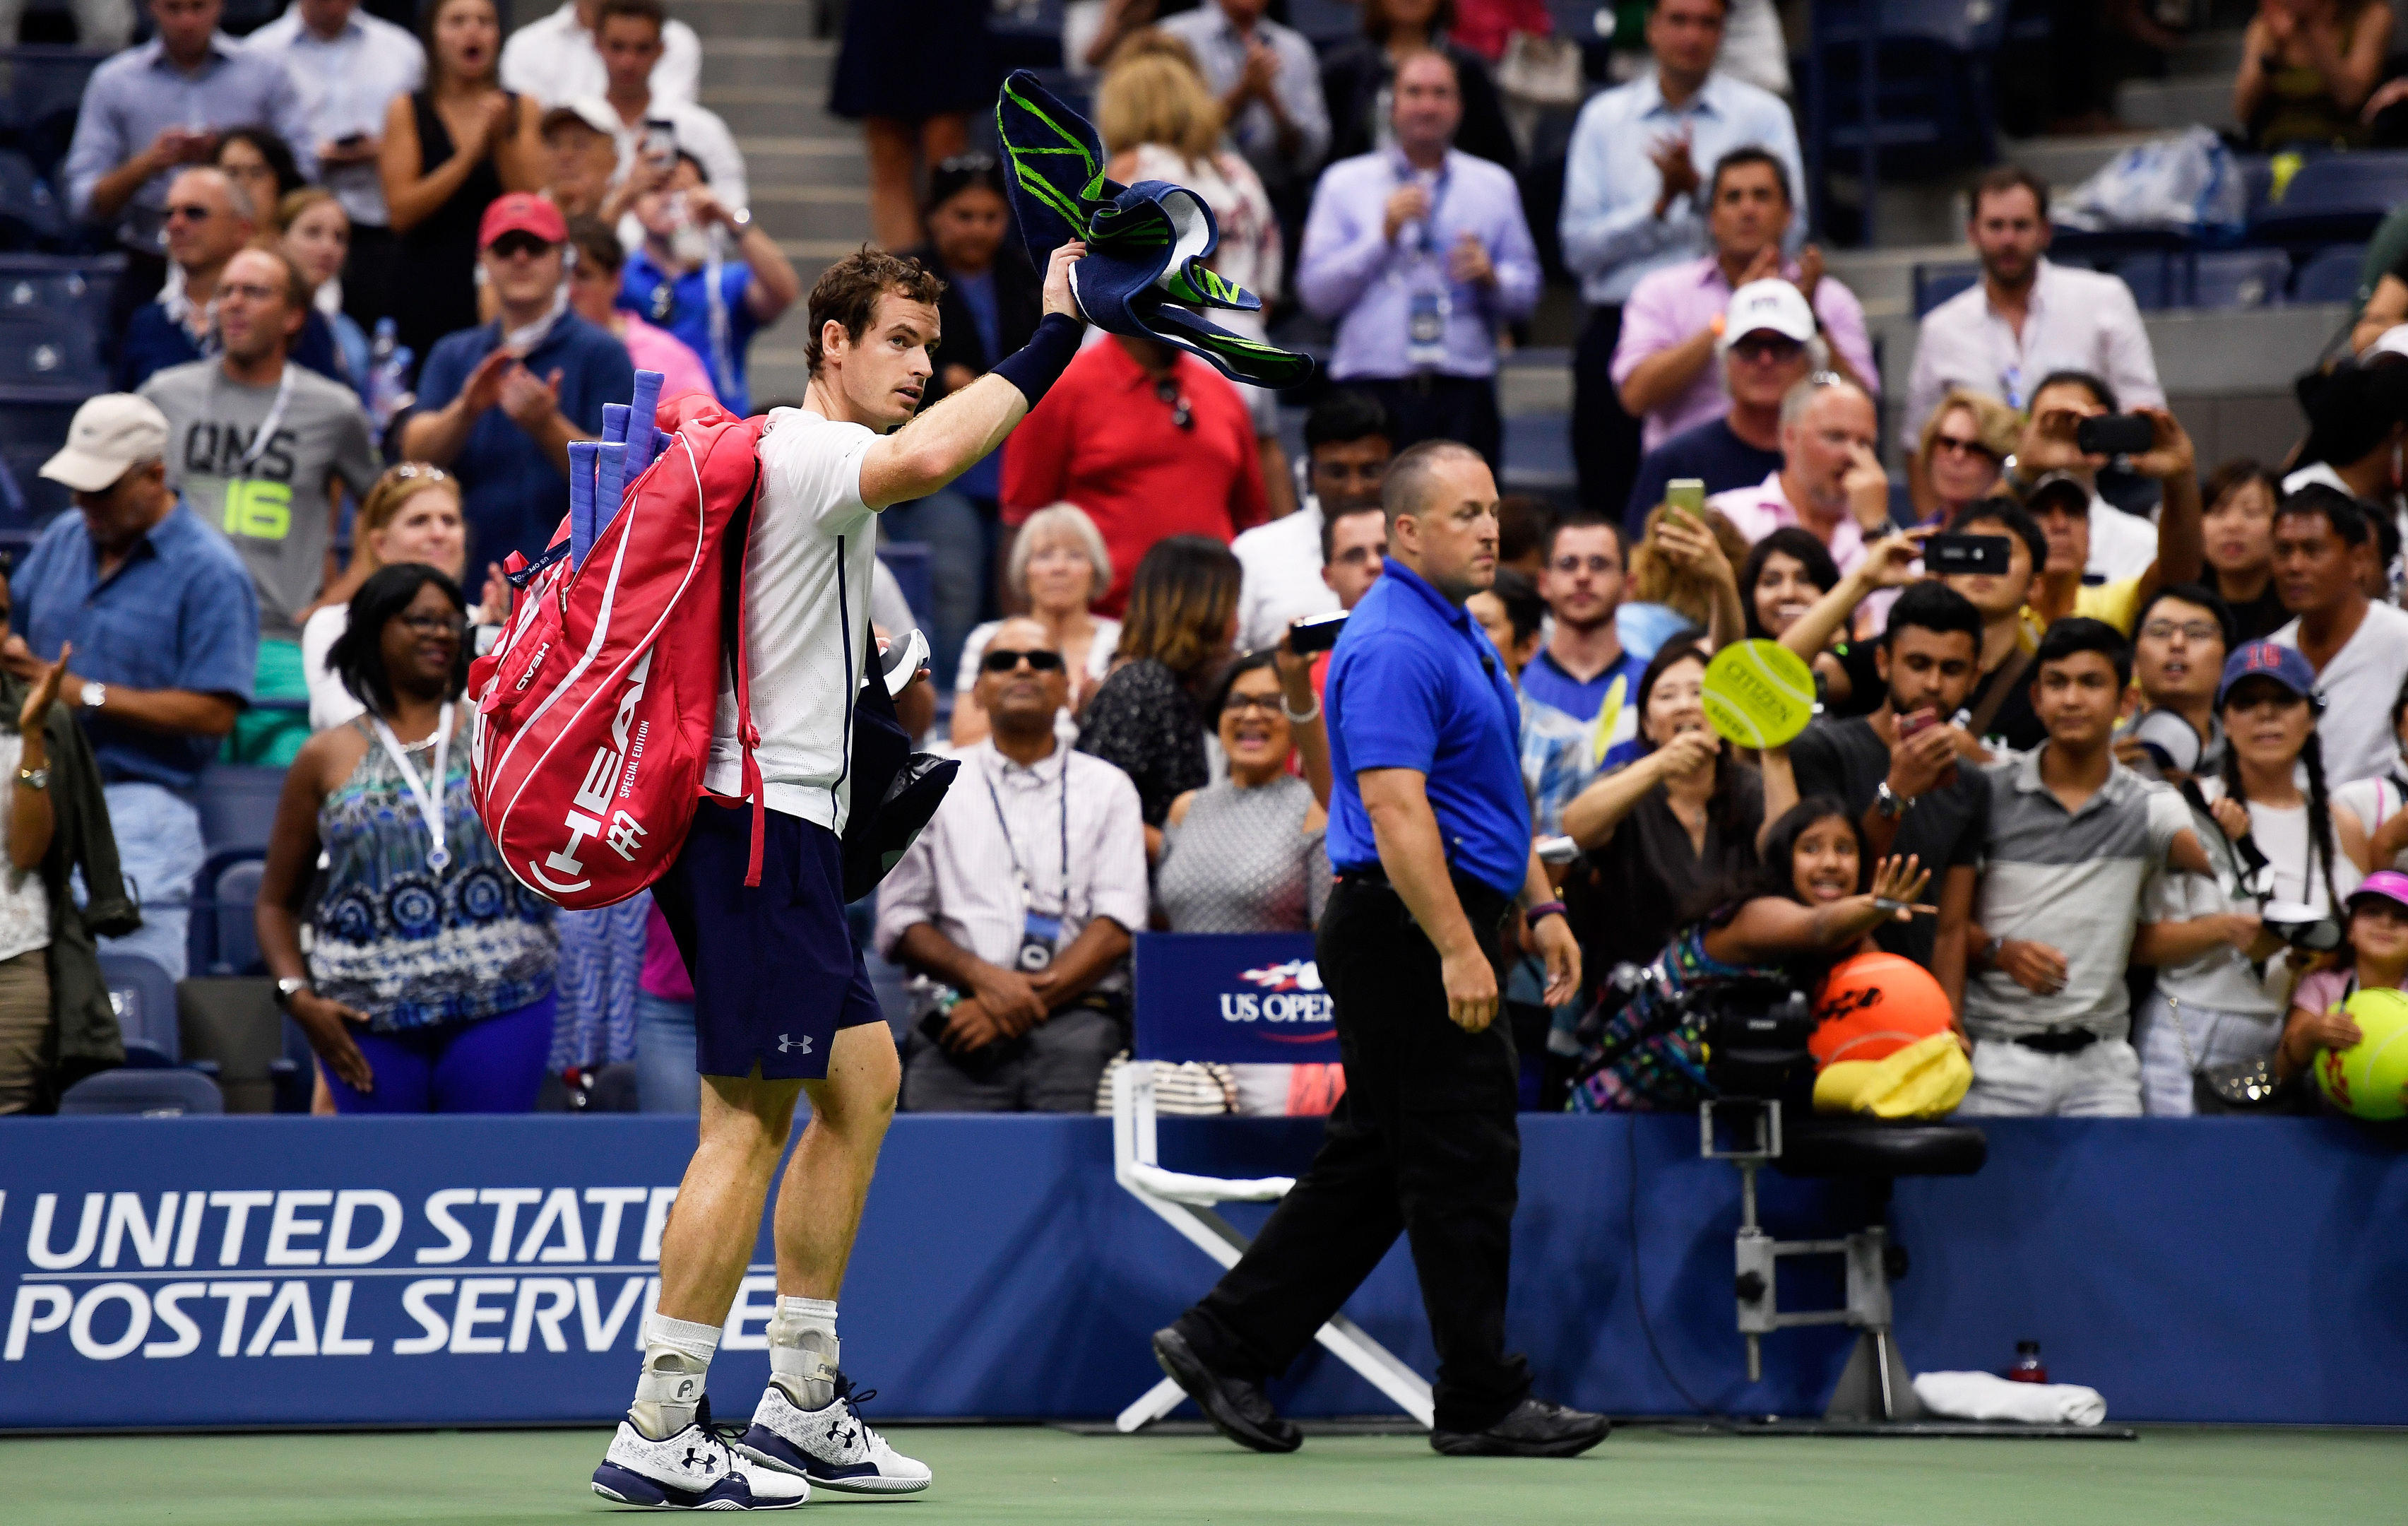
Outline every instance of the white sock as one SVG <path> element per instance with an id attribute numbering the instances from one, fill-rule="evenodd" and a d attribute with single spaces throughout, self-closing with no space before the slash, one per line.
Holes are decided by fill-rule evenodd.
<path id="1" fill-rule="evenodd" d="M 813 1411 L 824 1408 L 834 1400 L 834 1383 L 840 1349 L 836 1332 L 837 1306 L 836 1301 L 781 1296 L 767 1329 L 770 1349 L 771 1379 L 801 1408 Z"/>
<path id="2" fill-rule="evenodd" d="M 709 1366 L 722 1334 L 721 1327 L 677 1319 L 654 1313 L 645 1326 L 645 1356 L 629 1415 L 639 1431 L 652 1439 L 664 1439 L 693 1423 L 705 1390 Z"/>

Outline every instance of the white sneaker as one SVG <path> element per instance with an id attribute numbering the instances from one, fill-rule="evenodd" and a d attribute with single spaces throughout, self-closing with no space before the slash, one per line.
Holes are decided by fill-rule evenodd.
<path id="1" fill-rule="evenodd" d="M 694 1423 L 657 1442 L 646 1436 L 629 1420 L 621 1421 L 602 1464 L 593 1473 L 592 1485 L 595 1494 L 624 1504 L 655 1509 L 759 1510 L 790 1508 L 805 1503 L 810 1490 L 805 1478 L 782 1470 L 749 1467 L 710 1421 L 706 1399 Z"/>
<path id="2" fill-rule="evenodd" d="M 874 1397 L 875 1389 L 855 1394 L 852 1382 L 839 1372 L 835 1378 L 835 1397 L 827 1407 L 808 1411 L 796 1406 L 779 1384 L 770 1383 L 754 1413 L 752 1426 L 736 1445 L 736 1450 L 763 1468 L 806 1478 L 810 1484 L 831 1491 L 867 1495 L 896 1495 L 925 1490 L 932 1479 L 931 1470 L 923 1462 L 899 1455 L 858 1416 L 854 1404 Z"/>

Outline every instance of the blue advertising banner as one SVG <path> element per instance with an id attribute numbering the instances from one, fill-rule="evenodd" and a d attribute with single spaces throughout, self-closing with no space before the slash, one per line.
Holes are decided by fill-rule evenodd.
<path id="1" fill-rule="evenodd" d="M 695 1137 L 690 1118 L 546 1117 L 0 1119 L 0 1429 L 607 1422 L 629 1401 L 665 1225 Z M 1889 1218 L 1913 1269 L 1895 1288 L 1899 1345 L 1915 1370 L 2003 1368 L 2020 1339 L 2038 1339 L 2054 1377 L 2100 1388 L 2115 1420 L 2408 1425 L 2408 1328 L 2400 1296 L 2408 1157 L 2341 1120 L 1985 1120 L 1991 1159 L 1976 1177 L 1899 1180 Z M 1102 1418 L 1158 1380 L 1146 1338 L 1210 1288 L 1218 1269 L 1113 1182 L 1110 1120 L 1096 1117 L 902 1116 L 888 1136 L 841 1302 L 847 1371 L 880 1393 L 872 1417 Z M 1747 1382 L 1731 1293 L 1739 1180 L 1728 1165 L 1698 1160 L 1693 1118 L 1526 1116 L 1507 1332 L 1546 1398 L 1616 1414 L 1819 1413 L 1847 1353 L 1844 1331 L 1785 1330 L 1766 1342 L 1763 1381 Z M 1320 1138 L 1316 1120 L 1162 1119 L 1161 1159 L 1173 1169 L 1242 1177 L 1301 1172 Z M 747 1415 L 765 1384 L 774 1273 L 758 1241 L 710 1379 L 718 1414 Z M 1425 1375 L 1436 1361 L 1408 1254 L 1398 1245 L 1346 1305 L 1350 1317 Z M 1780 1239 L 1819 1238 L 1862 1222 L 1859 1188 L 1763 1174 L 1763 1222 Z M 1269 1392 L 1295 1416 L 1384 1413 L 1390 1406 L 1343 1366 L 1311 1347 Z M 1784 1308 L 1838 1304 L 1833 1268 L 1784 1269 Z M 1231 1204 L 1231 1222 L 1253 1233 L 1267 1210 Z"/>
<path id="2" fill-rule="evenodd" d="M 1330 998 L 1322 986 L 1311 933 L 1198 934 L 1140 932 L 1135 937 L 1133 1052 L 1138 1058 L 1232 1063 L 1336 1063 L 1340 1058 Z"/>

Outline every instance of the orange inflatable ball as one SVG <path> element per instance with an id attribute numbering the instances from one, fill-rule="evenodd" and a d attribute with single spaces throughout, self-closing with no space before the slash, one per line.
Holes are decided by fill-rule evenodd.
<path id="1" fill-rule="evenodd" d="M 1930 973 L 1906 957 L 1885 952 L 1870 952 L 1854 957 L 1834 967 L 1814 998 L 1817 1025 L 1810 1039 L 1809 1049 L 1820 1067 L 1842 1061 L 1873 1061 L 1950 1029 L 1952 1009 L 1942 987 Z"/>

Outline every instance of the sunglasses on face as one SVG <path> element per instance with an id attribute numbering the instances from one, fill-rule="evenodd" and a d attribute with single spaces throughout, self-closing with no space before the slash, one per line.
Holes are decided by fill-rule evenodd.
<path id="1" fill-rule="evenodd" d="M 1032 671 L 1041 674 L 1058 672 L 1065 669 L 1064 660 L 1059 653 L 1048 650 L 1013 651 L 991 649 L 982 656 L 981 670 L 986 673 L 1007 673 L 1014 670 L 1025 660 Z"/>
<path id="2" fill-rule="evenodd" d="M 212 215 L 212 209 L 205 205 L 194 204 L 171 204 L 165 209 L 165 218 L 168 221 L 181 220 L 194 223 L 207 222 Z"/>
<path id="3" fill-rule="evenodd" d="M 1959 454 L 1970 457 L 1978 456 L 1985 460 L 1997 460 L 1997 455 L 1979 440 L 1941 436 L 1933 441 L 1933 455 Z"/>
<path id="4" fill-rule="evenodd" d="M 1761 363 L 1768 360 L 1784 362 L 1795 359 L 1805 348 L 1799 341 L 1783 337 L 1754 334 L 1742 338 L 1731 345 L 1731 351 L 1742 358 L 1752 363 Z"/>
<path id="5" fill-rule="evenodd" d="M 1158 400 L 1172 409 L 1172 422 L 1175 427 L 1182 431 L 1193 431 L 1195 422 L 1192 405 L 1174 382 L 1167 379 L 1156 383 L 1155 392 Z"/>

